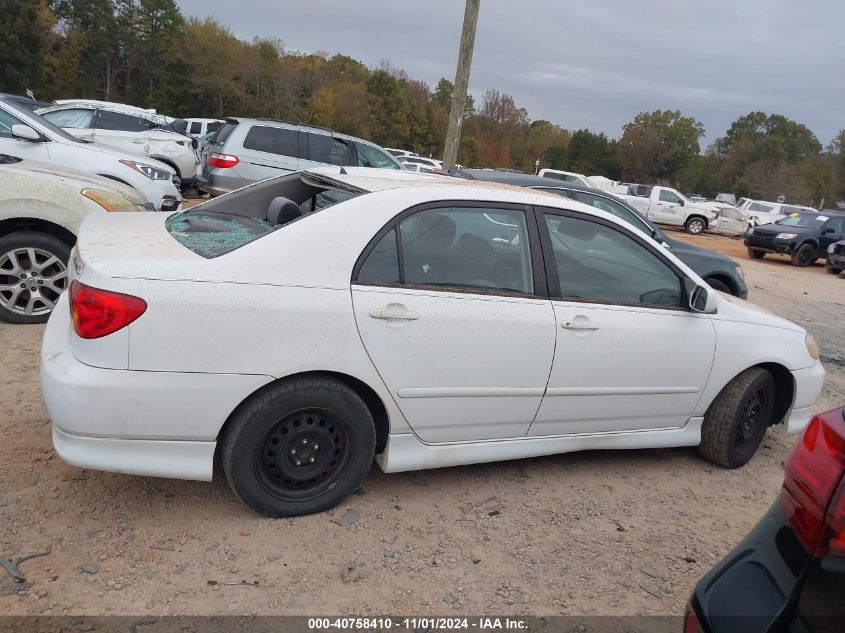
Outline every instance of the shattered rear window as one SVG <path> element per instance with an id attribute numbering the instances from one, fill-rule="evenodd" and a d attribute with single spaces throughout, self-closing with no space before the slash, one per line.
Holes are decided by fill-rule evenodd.
<path id="1" fill-rule="evenodd" d="M 234 214 L 198 210 L 194 211 L 189 210 L 169 217 L 166 221 L 165 226 L 169 233 L 186 248 L 206 258 L 213 258 L 238 248 L 272 231 L 273 227 L 268 221 Z"/>

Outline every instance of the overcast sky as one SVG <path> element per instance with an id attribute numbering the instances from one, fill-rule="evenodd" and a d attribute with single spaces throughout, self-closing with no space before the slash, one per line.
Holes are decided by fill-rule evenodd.
<path id="1" fill-rule="evenodd" d="M 845 43 L 842 39 L 845 9 L 843 0 L 543 0 L 482 0 L 469 90 L 478 101 L 489 87 L 512 95 L 519 106 L 527 108 L 531 120 L 546 119 L 569 129 L 586 127 L 614 138 L 621 135 L 621 127 L 640 111 L 675 108 L 702 121 L 707 131 L 706 144 L 715 140 L 738 116 L 757 110 L 785 115 L 809 126 L 825 146 L 845 124 Z M 400 2 L 392 0 L 242 0 L 177 0 L 186 16 L 213 16 L 241 38 L 279 37 L 288 49 L 309 52 L 342 53 L 376 67 L 383 60 L 434 87 L 441 76 L 453 80 L 464 8 L 463 0 L 423 0 Z"/>

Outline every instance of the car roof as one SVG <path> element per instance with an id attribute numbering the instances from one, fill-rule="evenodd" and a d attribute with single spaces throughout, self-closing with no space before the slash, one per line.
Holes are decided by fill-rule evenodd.
<path id="1" fill-rule="evenodd" d="M 614 198 L 613 194 L 603 190 L 583 185 L 579 183 L 560 180 L 527 174 L 481 169 L 462 169 L 454 175 L 473 180 L 482 180 L 526 187 L 544 187 L 560 189 L 569 189 L 587 192 Z"/>
<path id="2" fill-rule="evenodd" d="M 336 138 L 352 140 L 366 144 L 375 147 L 381 148 L 382 147 L 373 142 L 362 138 L 334 131 L 329 128 L 303 123 L 278 119 L 247 117 L 227 117 L 224 122 L 229 123 L 236 122 L 236 124 L 247 123 L 257 123 L 266 124 L 272 126 L 287 126 L 299 128 L 305 130 L 314 130 L 330 134 Z"/>

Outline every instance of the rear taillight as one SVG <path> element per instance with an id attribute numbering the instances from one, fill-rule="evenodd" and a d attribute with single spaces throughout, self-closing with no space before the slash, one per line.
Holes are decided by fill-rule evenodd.
<path id="1" fill-rule="evenodd" d="M 785 512 L 796 534 L 808 552 L 818 556 L 845 556 L 845 490 L 840 486 L 845 470 L 845 421 L 841 409 L 813 417 L 786 463 L 784 484 L 780 499 Z"/>
<path id="2" fill-rule="evenodd" d="M 685 613 L 684 622 L 684 633 L 702 633 L 700 622 L 696 614 L 691 605 L 688 605 Z"/>
<path id="3" fill-rule="evenodd" d="M 230 168 L 235 166 L 240 162 L 238 156 L 215 152 L 210 152 L 207 163 L 208 167 L 223 168 Z"/>
<path id="4" fill-rule="evenodd" d="M 147 305 L 145 301 L 137 297 L 90 287 L 76 280 L 71 283 L 70 296 L 70 308 L 74 329 L 78 336 L 85 339 L 93 339 L 103 337 L 119 330 L 133 322 L 145 312 Z"/>

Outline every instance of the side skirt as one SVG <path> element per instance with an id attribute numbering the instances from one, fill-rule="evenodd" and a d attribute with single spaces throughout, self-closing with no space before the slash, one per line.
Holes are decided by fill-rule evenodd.
<path id="1" fill-rule="evenodd" d="M 668 429 L 520 438 L 441 444 L 425 444 L 413 434 L 398 434 L 390 435 L 384 452 L 376 457 L 377 461 L 384 472 L 400 472 L 534 457 L 585 450 L 610 449 L 632 449 L 698 446 L 701 440 L 701 429 L 703 417 L 691 418 L 684 427 Z"/>

